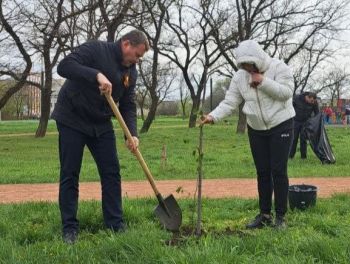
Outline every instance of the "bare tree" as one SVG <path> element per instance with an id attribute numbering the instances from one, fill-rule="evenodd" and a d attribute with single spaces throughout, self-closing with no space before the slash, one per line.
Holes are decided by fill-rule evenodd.
<path id="1" fill-rule="evenodd" d="M 21 119 L 23 117 L 24 113 L 23 113 L 25 101 L 26 101 L 26 96 L 24 92 L 24 89 L 22 89 L 20 90 L 12 96 L 13 100 L 15 104 L 16 116 L 17 120 Z"/>
<path id="2" fill-rule="evenodd" d="M 192 103 L 192 107 L 189 120 L 189 127 L 195 127 L 198 112 L 200 104 L 201 95 L 206 86 L 208 77 L 215 71 L 215 65 L 221 55 L 218 48 L 213 44 L 212 29 L 209 23 L 204 19 L 207 13 L 213 12 L 213 7 L 209 1 L 200 1 L 199 6 L 181 1 L 177 1 L 173 7 L 166 10 L 166 23 L 168 30 L 173 33 L 169 37 L 163 41 L 160 53 L 165 56 L 178 66 L 182 73 L 185 82 L 190 92 Z M 179 52 L 184 56 L 179 56 Z"/>
<path id="3" fill-rule="evenodd" d="M 321 68 L 322 72 L 324 69 L 320 67 L 322 63 L 326 62 L 326 60 L 335 52 L 327 48 L 331 42 L 327 40 L 323 45 L 318 48 L 315 48 L 316 44 L 319 41 L 314 37 L 313 37 L 309 47 L 304 48 L 298 55 L 298 63 L 299 67 L 294 67 L 294 86 L 295 88 L 294 93 L 298 92 L 302 93 L 305 89 L 315 91 L 316 93 L 320 92 L 324 88 L 317 88 L 317 82 L 314 81 L 314 77 Z"/>
<path id="4" fill-rule="evenodd" d="M 63 49 L 63 54 L 66 55 L 66 52 L 71 52 L 75 47 L 79 46 L 83 42 L 90 40 L 95 40 L 99 38 L 106 30 L 105 26 L 98 7 L 99 5 L 98 0 L 77 0 L 75 1 L 70 1 L 68 3 L 70 11 L 73 15 L 64 20 L 60 27 L 60 29 L 68 40 L 65 44 L 66 48 Z"/>
<path id="5" fill-rule="evenodd" d="M 146 133 L 149 129 L 155 117 L 158 106 L 168 97 L 172 90 L 172 84 L 176 77 L 172 68 L 169 63 L 160 66 L 158 62 L 156 67 L 155 61 L 146 59 L 141 62 L 139 73 L 143 85 L 147 91 L 150 100 L 149 105 L 149 109 L 148 113 L 140 130 L 140 133 Z M 158 70 L 154 72 L 155 67 Z M 153 77 L 156 76 L 156 78 Z"/>
<path id="6" fill-rule="evenodd" d="M 350 82 L 350 74 L 343 68 L 338 67 L 334 65 L 332 69 L 320 79 L 319 86 L 317 90 L 316 91 L 317 93 L 321 93 L 329 98 L 331 103 L 330 103 L 332 107 L 334 106 L 334 102 L 338 101 L 344 95 L 345 95 L 349 88 Z"/>
<path id="7" fill-rule="evenodd" d="M 136 85 L 136 101 L 140 109 L 140 112 L 142 121 L 146 120 L 145 119 L 145 115 L 144 112 L 146 107 L 149 108 L 149 94 L 148 90 L 144 87 L 143 83 L 139 81 L 139 78 Z"/>
<path id="8" fill-rule="evenodd" d="M 8 6 L 4 1 L 0 0 L 0 15 L 1 29 L 6 32 L 6 34 L 2 32 L 1 37 L 0 45 L 5 48 L 5 43 L 8 43 L 8 49 L 12 49 L 14 45 L 19 52 L 20 59 L 16 61 L 16 65 L 11 65 L 8 61 L 8 57 L 1 60 L 0 69 L 0 76 L 6 76 L 10 77 L 15 80 L 14 84 L 9 87 L 3 94 L 0 99 L 0 110 L 2 109 L 11 97 L 13 95 L 19 91 L 25 84 L 27 78 L 30 73 L 33 64 L 30 56 L 25 47 L 21 38 L 20 39 L 19 30 L 26 22 L 21 14 L 21 10 L 13 7 Z M 8 54 L 3 54 L 5 51 L 1 51 L 1 56 L 8 56 Z M 7 12 L 4 12 L 4 7 L 6 8 Z M 17 65 L 19 65 L 24 65 L 21 67 Z"/>
<path id="9" fill-rule="evenodd" d="M 140 18 L 134 21 L 135 25 L 147 35 L 152 49 L 152 60 L 145 60 L 140 67 L 140 75 L 144 85 L 148 92 L 151 100 L 148 114 L 142 125 L 140 132 L 144 133 L 148 131 L 155 117 L 158 105 L 162 102 L 167 95 L 171 87 L 174 77 L 171 66 L 167 64 L 160 66 L 160 51 L 159 44 L 163 30 L 165 15 L 166 17 L 166 11 L 172 2 L 168 0 L 146 0 L 142 2 L 142 9 Z"/>
<path id="10" fill-rule="evenodd" d="M 128 16 L 128 11 L 131 10 L 134 0 L 119 0 L 116 4 L 116 1 L 110 0 L 105 1 L 101 0 L 98 0 L 99 9 L 101 13 L 102 18 L 104 22 L 105 27 L 107 31 L 107 41 L 112 42 L 115 40 L 116 32 L 120 26 L 124 25 L 125 20 Z M 92 26 L 92 23 L 89 24 Z"/>
<path id="11" fill-rule="evenodd" d="M 186 117 L 186 108 L 188 104 L 190 97 L 189 90 L 185 86 L 184 82 L 184 78 L 182 77 L 179 83 L 179 85 L 180 100 L 181 108 L 183 121 Z"/>

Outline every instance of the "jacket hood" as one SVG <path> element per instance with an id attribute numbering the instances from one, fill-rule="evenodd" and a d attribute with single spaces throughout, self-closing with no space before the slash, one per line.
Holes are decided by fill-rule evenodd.
<path id="1" fill-rule="evenodd" d="M 268 69 L 271 62 L 271 58 L 260 46 L 256 41 L 252 40 L 246 40 L 241 42 L 235 51 L 236 59 L 238 68 L 241 68 L 242 63 L 244 63 L 255 64 L 255 65 L 261 73 L 266 72 Z"/>

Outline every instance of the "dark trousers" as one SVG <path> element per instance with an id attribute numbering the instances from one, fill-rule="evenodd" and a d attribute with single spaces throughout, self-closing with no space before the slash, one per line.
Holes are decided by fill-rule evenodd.
<path id="1" fill-rule="evenodd" d="M 293 137 L 293 127 L 292 129 L 293 120 L 288 120 L 280 125 L 267 131 L 258 131 L 248 128 L 248 133 L 251 150 L 256 168 L 257 172 L 257 176 L 260 212 L 266 214 L 271 213 L 272 201 L 272 196 L 274 191 L 276 215 L 284 216 L 287 211 L 289 181 L 287 174 L 287 166 L 290 148 Z"/>
<path id="2" fill-rule="evenodd" d="M 305 122 L 302 122 L 294 121 L 294 137 L 290 153 L 290 157 L 292 158 L 295 156 L 298 140 L 300 136 L 300 148 L 301 158 L 306 158 L 307 156 L 307 143 L 305 135 L 303 132 L 303 129 Z"/>
<path id="3" fill-rule="evenodd" d="M 123 223 L 122 215 L 121 181 L 119 163 L 117 155 L 114 131 L 107 132 L 98 137 L 91 137 L 78 131 L 57 122 L 57 126 L 59 133 L 59 155 L 61 168 L 60 173 L 59 200 L 59 204 L 61 215 L 63 228 L 63 232 L 68 232 L 72 230 L 78 230 L 79 223 L 77 219 L 79 184 L 79 176 L 82 160 L 84 147 L 87 146 L 96 162 L 100 177 L 102 188 L 102 206 L 104 221 L 107 228 L 117 229 Z"/>

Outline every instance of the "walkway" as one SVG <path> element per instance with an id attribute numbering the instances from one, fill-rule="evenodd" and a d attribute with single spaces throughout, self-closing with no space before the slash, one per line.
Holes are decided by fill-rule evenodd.
<path id="1" fill-rule="evenodd" d="M 0 185 L 0 203 L 16 203 L 32 201 L 57 201 L 58 195 L 58 184 L 8 184 L 4 185 Z M 210 198 L 226 198 L 230 197 L 251 198 L 257 197 L 256 179 L 209 179 L 203 181 L 203 196 Z M 329 197 L 335 193 L 345 192 L 350 194 L 350 177 L 339 178 L 290 178 L 290 184 L 310 184 L 318 187 L 318 197 Z M 176 198 L 192 198 L 196 189 L 196 180 L 163 180 L 156 182 L 157 186 L 164 197 L 172 193 Z M 135 198 L 152 197 L 153 193 L 152 189 L 147 181 L 138 181 L 128 182 L 126 181 L 122 183 L 123 197 Z M 80 183 L 80 200 L 101 200 L 100 182 L 92 182 L 90 183 Z"/>

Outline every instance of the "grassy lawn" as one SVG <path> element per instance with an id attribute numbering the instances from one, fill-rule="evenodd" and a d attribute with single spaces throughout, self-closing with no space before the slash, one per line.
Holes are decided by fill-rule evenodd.
<path id="1" fill-rule="evenodd" d="M 104 230 L 100 201 L 83 202 L 79 204 L 80 235 L 78 243 L 70 247 L 61 241 L 61 226 L 58 205 L 54 203 L 33 203 L 0 205 L 0 263 L 159 263 L 301 263 L 350 263 L 350 195 L 343 194 L 327 199 L 318 199 L 316 207 L 303 211 L 288 211 L 288 230 L 277 231 L 272 228 L 254 231 L 245 230 L 244 225 L 256 215 L 258 206 L 257 200 L 247 199 L 234 199 L 204 200 L 203 209 L 203 221 L 204 235 L 198 239 L 192 235 L 177 235 L 174 245 L 168 245 L 168 241 L 174 239 L 172 234 L 161 229 L 152 212 L 157 203 L 155 199 L 124 199 L 125 220 L 129 228 L 124 234 L 113 234 Z M 23 121 L 19 122 L 0 122 L 0 183 L 21 183 L 58 182 L 59 169 L 57 143 L 57 134 L 51 134 L 41 139 L 36 139 L 32 136 L 37 126 L 37 121 Z M 186 128 L 188 122 L 177 118 L 158 118 L 149 133 L 141 135 L 141 150 L 156 179 L 196 179 L 196 158 L 193 154 L 197 147 L 199 130 Z M 235 135 L 235 122 L 232 118 L 228 124 L 224 123 L 206 127 L 204 133 L 204 170 L 206 178 L 255 177 L 255 171 L 248 144 L 247 135 Z M 337 161 L 336 165 L 321 165 L 309 148 L 309 160 L 300 160 L 299 155 L 289 163 L 289 176 L 294 177 L 325 176 L 350 176 L 350 165 L 348 155 L 350 148 L 350 132 L 349 128 L 333 127 L 326 127 Z M 124 147 L 121 130 L 117 129 L 117 146 L 124 180 L 140 180 L 145 178 L 136 160 Z M 80 181 L 97 181 L 99 177 L 90 153 L 85 151 Z M 193 211 L 193 200 L 179 200 L 184 216 L 182 232 L 194 226 Z M 161 151 L 164 144 L 167 149 L 167 166 L 161 169 Z M 54 122 L 50 122 L 48 131 L 52 132 L 56 131 Z M 16 136 L 7 136 L 15 133 L 33 133 L 28 135 Z"/>
<path id="2" fill-rule="evenodd" d="M 124 200 L 125 219 L 129 228 L 124 234 L 113 234 L 103 229 L 100 202 L 80 202 L 79 213 L 81 231 L 77 244 L 70 246 L 61 242 L 59 213 L 57 204 L 49 203 L 31 203 L 16 205 L 0 205 L 0 263 L 153 263 L 266 263 L 350 263 L 350 196 L 338 195 L 328 199 L 318 199 L 316 207 L 303 211 L 291 211 L 288 215 L 288 229 L 279 232 L 271 228 L 253 231 L 244 230 L 245 223 L 256 215 L 257 200 L 228 199 L 212 200 L 204 200 L 203 213 L 205 235 L 200 238 L 192 236 L 178 236 L 177 244 L 170 246 L 166 243 L 172 238 L 172 234 L 161 229 L 153 216 L 152 211 L 157 202 L 153 199 L 145 200 Z M 184 213 L 184 227 L 192 227 L 192 214 L 193 202 L 188 200 L 179 200 Z"/>
<path id="3" fill-rule="evenodd" d="M 35 183 L 58 182 L 59 167 L 57 141 L 57 134 L 51 134 L 39 139 L 34 138 L 32 134 L 19 136 L 7 136 L 8 133 L 34 133 L 38 122 L 30 121 L 20 121 L 15 122 L 0 122 L 0 183 Z M 156 179 L 195 179 L 197 163 L 193 152 L 197 149 L 199 129 L 187 129 L 187 121 L 177 118 L 163 118 L 156 120 L 149 133 L 140 135 L 141 144 L 140 149 L 144 157 Z M 240 177 L 255 178 L 255 170 L 248 143 L 247 135 L 235 135 L 235 120 L 230 120 L 229 124 L 222 123 L 212 126 L 206 126 L 204 132 L 204 170 L 205 178 L 236 178 Z M 307 160 L 301 160 L 298 152 L 294 159 L 289 162 L 289 177 L 330 176 L 350 176 L 349 154 L 350 150 L 350 129 L 341 127 L 328 127 L 327 130 L 337 161 L 335 165 L 321 165 L 309 147 Z M 142 171 L 134 156 L 129 153 L 125 147 L 121 131 L 116 124 L 117 144 L 123 180 L 141 180 L 145 179 Z M 96 167 L 90 154 L 87 150 L 84 155 L 84 159 L 81 174 L 81 181 L 99 181 Z M 167 163 L 165 167 L 161 167 L 161 154 L 163 145 L 166 145 L 167 153 Z M 49 131 L 56 131 L 54 122 L 49 123 Z"/>

